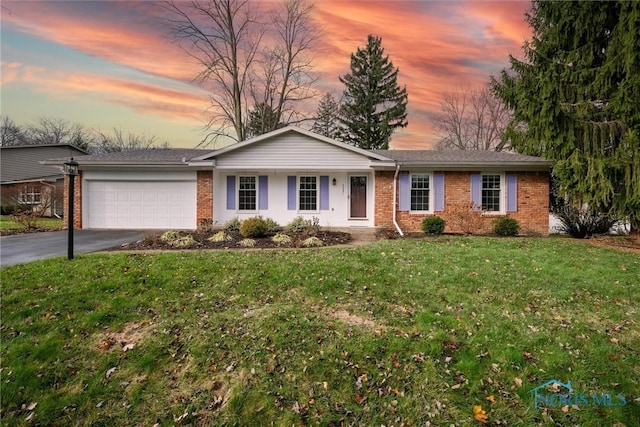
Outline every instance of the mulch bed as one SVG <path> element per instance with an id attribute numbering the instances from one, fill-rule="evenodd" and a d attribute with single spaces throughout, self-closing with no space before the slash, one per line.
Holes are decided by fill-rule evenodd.
<path id="1" fill-rule="evenodd" d="M 228 233 L 234 240 L 221 242 L 214 242 L 207 240 L 218 231 L 209 232 L 197 231 L 185 231 L 179 232 L 180 236 L 190 236 L 194 239 L 196 243 L 187 247 L 175 247 L 160 239 L 162 234 L 151 235 L 140 241 L 124 245 L 110 249 L 111 251 L 126 250 L 171 250 L 232 249 L 249 249 L 280 248 L 297 248 L 304 247 L 303 241 L 311 236 L 305 233 L 299 234 L 293 234 L 287 233 L 292 239 L 291 243 L 287 244 L 279 244 L 272 241 L 271 237 L 255 238 L 255 245 L 251 247 L 242 246 L 239 242 L 243 239 L 239 232 L 230 232 Z M 333 246 L 349 243 L 352 239 L 350 233 L 331 231 L 318 231 L 314 236 L 323 241 L 323 246 Z"/>

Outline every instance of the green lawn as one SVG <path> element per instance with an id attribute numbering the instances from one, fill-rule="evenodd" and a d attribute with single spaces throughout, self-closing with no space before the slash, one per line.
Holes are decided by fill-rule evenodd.
<path id="1" fill-rule="evenodd" d="M 640 418 L 640 256 L 562 238 L 526 238 L 442 237 L 434 239 L 385 241 L 361 247 L 308 250 L 181 252 L 158 254 L 101 254 L 79 257 L 71 262 L 58 259 L 2 268 L 1 387 L 1 424 L 82 425 L 306 425 L 478 425 L 471 408 L 481 404 L 491 425 L 634 426 Z M 588 397 L 588 405 L 535 407 L 532 389 L 552 379 L 571 382 L 576 396 Z M 624 406 L 593 405 L 593 395 L 611 394 L 613 403 L 627 402 Z M 561 397 L 546 388 L 546 397 Z"/>
<path id="2" fill-rule="evenodd" d="M 0 218 L 0 232 L 7 233 L 16 232 L 20 232 L 24 231 L 25 227 L 21 224 L 13 220 L 10 216 L 6 215 L 2 215 Z M 44 230 L 59 230 L 63 228 L 63 219 L 55 218 L 39 218 L 37 221 L 37 225 L 39 229 Z"/>

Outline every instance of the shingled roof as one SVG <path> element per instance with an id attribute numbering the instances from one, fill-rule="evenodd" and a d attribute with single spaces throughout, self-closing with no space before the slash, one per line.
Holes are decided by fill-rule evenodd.
<path id="1" fill-rule="evenodd" d="M 396 161 L 401 165 L 414 166 L 441 166 L 445 165 L 452 166 L 529 166 L 549 167 L 553 162 L 539 157 L 525 155 L 509 152 L 484 151 L 474 150 L 373 150 L 371 151 Z"/>
<path id="2" fill-rule="evenodd" d="M 208 149 L 187 149 L 178 148 L 174 149 L 160 149 L 136 150 L 97 154 L 92 155 L 78 156 L 74 158 L 81 165 L 94 165 L 98 164 L 103 165 L 125 165 L 154 164 L 158 165 L 167 164 L 181 164 L 189 160 L 215 151 Z M 49 159 L 43 164 L 61 164 L 69 158 L 61 159 Z"/>

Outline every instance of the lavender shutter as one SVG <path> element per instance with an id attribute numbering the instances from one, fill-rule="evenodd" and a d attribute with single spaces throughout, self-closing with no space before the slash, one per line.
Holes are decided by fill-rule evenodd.
<path id="1" fill-rule="evenodd" d="M 401 172 L 398 178 L 399 181 L 398 186 L 398 192 L 399 202 L 398 211 L 410 211 L 410 183 L 409 181 L 410 177 L 409 172 Z"/>
<path id="2" fill-rule="evenodd" d="M 268 210 L 268 176 L 259 176 L 259 187 L 258 189 L 259 197 L 258 210 Z"/>
<path id="3" fill-rule="evenodd" d="M 320 176 L 320 191 L 319 210 L 329 210 L 329 176 Z"/>
<path id="4" fill-rule="evenodd" d="M 434 184 L 434 211 L 444 211 L 444 197 L 445 199 L 444 178 L 445 180 L 444 174 L 433 174 Z"/>
<path id="5" fill-rule="evenodd" d="M 296 210 L 296 176 L 287 176 L 287 194 L 288 210 Z"/>
<path id="6" fill-rule="evenodd" d="M 481 209 L 482 203 L 482 179 L 481 174 L 471 174 L 471 189 L 470 187 L 471 195 L 471 201 L 475 206 L 475 210 Z"/>
<path id="7" fill-rule="evenodd" d="M 517 212 L 517 174 L 506 174 L 507 198 L 507 212 Z"/>
<path id="8" fill-rule="evenodd" d="M 235 210 L 236 208 L 235 204 L 236 198 L 236 176 L 227 176 L 227 210 Z"/>

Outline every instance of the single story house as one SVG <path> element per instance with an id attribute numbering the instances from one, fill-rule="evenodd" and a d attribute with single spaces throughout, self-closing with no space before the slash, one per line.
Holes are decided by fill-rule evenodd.
<path id="1" fill-rule="evenodd" d="M 60 169 L 52 166 L 41 164 L 43 160 L 55 157 L 87 155 L 86 151 L 69 144 L 47 144 L 43 145 L 27 145 L 5 146 L 0 147 L 0 164 L 1 205 L 3 212 L 12 212 L 16 207 L 32 209 L 46 216 L 62 215 L 63 185 L 63 175 Z"/>
<path id="2" fill-rule="evenodd" d="M 524 233 L 548 234 L 550 162 L 540 158 L 503 152 L 410 150 L 364 150 L 290 125 L 258 137 L 215 150 L 179 149 L 161 149 L 103 154 L 76 157 L 80 172 L 76 179 L 75 226 L 81 228 L 126 229 L 194 229 L 204 222 L 221 225 L 235 217 L 242 219 L 258 215 L 271 218 L 284 225 L 297 216 L 317 217 L 323 227 L 383 227 L 406 232 L 419 231 L 422 218 L 437 215 L 447 220 L 447 232 L 465 231 L 465 216 L 474 216 L 473 231 L 488 231 L 492 219 L 503 215 L 517 219 Z M 52 159 L 43 163 L 61 166 L 65 159 Z"/>

